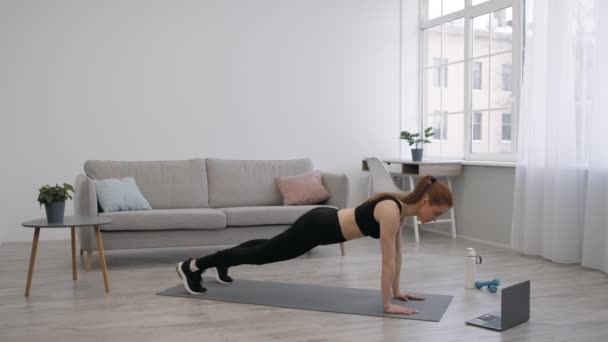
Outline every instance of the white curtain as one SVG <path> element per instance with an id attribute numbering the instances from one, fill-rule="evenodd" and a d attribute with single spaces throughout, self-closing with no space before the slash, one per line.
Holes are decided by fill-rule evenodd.
<path id="1" fill-rule="evenodd" d="M 519 130 L 520 151 L 516 172 L 512 234 L 512 247 L 527 254 L 539 255 L 556 262 L 577 263 L 608 272 L 608 21 L 608 0 L 528 0 L 526 7 L 526 25 L 522 99 Z"/>

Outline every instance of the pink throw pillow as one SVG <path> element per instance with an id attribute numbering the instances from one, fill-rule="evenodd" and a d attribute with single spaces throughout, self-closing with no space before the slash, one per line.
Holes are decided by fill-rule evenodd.
<path id="1" fill-rule="evenodd" d="M 330 194 L 324 186 L 322 182 L 321 171 L 312 171 L 300 175 L 292 176 L 277 177 L 275 180 L 278 188 L 282 195 L 284 205 L 297 205 L 316 204 L 325 201 L 330 198 Z"/>

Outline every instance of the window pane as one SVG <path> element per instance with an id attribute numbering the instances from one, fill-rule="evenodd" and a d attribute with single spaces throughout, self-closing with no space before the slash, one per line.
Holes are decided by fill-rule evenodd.
<path id="1" fill-rule="evenodd" d="M 456 62 L 464 60 L 464 19 L 463 18 L 442 24 L 443 35 L 442 44 L 442 57 L 449 60 L 451 62 Z"/>
<path id="2" fill-rule="evenodd" d="M 425 52 L 426 56 L 425 67 L 432 66 L 434 58 L 441 58 L 441 25 L 438 25 L 425 30 L 424 31 L 424 38 L 426 42 L 426 50 Z"/>
<path id="3" fill-rule="evenodd" d="M 489 54 L 489 26 L 490 18 L 489 13 L 478 17 L 474 17 L 472 21 L 473 33 L 473 57 L 475 57 Z"/>
<path id="4" fill-rule="evenodd" d="M 458 11 L 464 9 L 464 0 L 443 0 L 443 5 L 442 3 L 443 9 L 442 14 L 444 15 Z"/>
<path id="5" fill-rule="evenodd" d="M 440 126 L 442 131 L 441 133 L 445 138 L 445 140 L 432 140 L 432 143 L 424 145 L 425 153 L 424 151 L 425 156 L 436 157 L 463 158 L 464 114 L 448 114 L 446 115 L 433 115 L 425 116 L 424 121 L 424 127 L 429 127 Z"/>
<path id="6" fill-rule="evenodd" d="M 509 108 L 511 107 L 511 100 L 512 94 L 511 92 L 512 84 L 511 63 L 512 57 L 511 52 L 490 57 L 490 109 Z"/>
<path id="7" fill-rule="evenodd" d="M 491 52 L 494 53 L 508 51 L 512 50 L 512 8 L 510 7 L 492 13 L 491 19 Z"/>
<path id="8" fill-rule="evenodd" d="M 437 87 L 441 87 L 443 84 L 442 78 L 441 76 L 443 69 L 441 66 L 441 59 L 439 58 L 433 58 L 432 66 L 437 66 L 437 68 L 432 68 L 432 74 L 431 78 L 432 86 Z"/>
<path id="9" fill-rule="evenodd" d="M 471 98 L 472 100 L 472 111 L 483 111 L 489 109 L 489 100 L 488 96 L 489 86 L 489 71 L 488 73 L 489 57 L 484 57 L 472 61 L 472 65 L 479 65 L 480 71 L 480 89 L 474 89 L 475 84 L 474 73 L 472 76 L 473 89 Z M 470 69 L 474 72 L 474 66 Z"/>
<path id="10" fill-rule="evenodd" d="M 512 118 L 511 113 L 502 113 L 502 126 L 501 141 L 504 142 L 511 141 L 512 131 L 511 133 L 512 123 Z"/>
<path id="11" fill-rule="evenodd" d="M 436 111 L 428 116 L 427 123 L 426 127 L 432 127 L 434 135 L 432 136 L 431 140 L 445 140 L 447 137 L 447 130 L 446 113 L 438 112 L 440 111 Z"/>
<path id="12" fill-rule="evenodd" d="M 482 88 L 482 66 L 481 62 L 473 62 L 472 65 L 472 86 L 473 90 L 481 90 Z"/>
<path id="13" fill-rule="evenodd" d="M 472 0 L 472 4 L 473 6 L 484 2 L 486 2 L 489 0 Z"/>
<path id="14" fill-rule="evenodd" d="M 459 63 L 453 64 L 447 66 L 447 72 L 443 73 L 442 75 L 444 79 L 444 87 L 442 90 L 442 112 L 464 112 L 464 62 Z"/>
<path id="15" fill-rule="evenodd" d="M 437 111 L 441 111 L 441 87 L 433 85 L 433 82 L 437 82 L 439 85 L 439 72 L 440 72 L 439 68 L 433 68 L 425 70 L 425 78 L 424 82 L 425 86 L 424 97 L 424 113 L 431 113 Z"/>
<path id="16" fill-rule="evenodd" d="M 510 64 L 503 64 L 501 65 L 502 73 L 502 90 L 507 92 L 511 92 L 512 90 L 512 65 Z"/>
<path id="17" fill-rule="evenodd" d="M 483 113 L 481 112 L 474 112 L 472 118 L 472 137 L 473 141 L 481 141 L 482 139 L 482 129 L 483 117 L 482 119 Z"/>
<path id="18" fill-rule="evenodd" d="M 472 153 L 489 153 L 488 134 L 488 114 L 487 110 L 482 112 L 474 112 L 472 118 L 473 129 L 471 137 L 472 138 L 471 149 Z M 474 132 L 477 130 L 480 132 L 478 133 Z M 480 134 L 477 137 L 476 134 Z"/>
<path id="19" fill-rule="evenodd" d="M 512 134 L 511 129 L 511 113 L 503 110 L 490 111 L 489 140 L 489 153 L 512 153 L 512 145 L 511 140 L 503 140 L 503 133 Z"/>
<path id="20" fill-rule="evenodd" d="M 426 6 L 427 14 L 427 18 L 430 19 L 436 18 L 440 16 L 441 16 L 441 1 L 443 0 L 427 0 L 427 8 Z"/>

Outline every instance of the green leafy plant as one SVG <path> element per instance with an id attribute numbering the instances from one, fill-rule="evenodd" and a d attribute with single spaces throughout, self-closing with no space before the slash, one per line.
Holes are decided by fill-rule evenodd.
<path id="1" fill-rule="evenodd" d="M 69 193 L 69 191 L 74 191 L 73 186 L 64 182 L 63 187 L 57 184 L 54 186 L 48 185 L 42 186 L 39 190 L 38 202 L 40 203 L 40 206 L 45 205 L 49 205 L 54 202 L 64 202 L 67 198 L 72 199 L 72 197 Z"/>
<path id="2" fill-rule="evenodd" d="M 420 148 L 418 146 L 421 142 L 422 144 L 427 143 L 431 143 L 431 141 L 427 139 L 431 137 L 434 135 L 433 128 L 431 127 L 427 127 L 424 131 L 424 137 L 421 137 L 420 133 L 411 133 L 408 131 L 402 131 L 400 137 L 400 139 L 407 140 L 410 146 L 415 145 L 416 149 Z"/>

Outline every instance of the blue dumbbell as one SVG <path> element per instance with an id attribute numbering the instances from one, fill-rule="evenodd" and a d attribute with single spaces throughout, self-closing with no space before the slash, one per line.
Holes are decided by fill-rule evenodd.
<path id="1" fill-rule="evenodd" d="M 494 280 L 486 281 L 476 281 L 475 283 L 475 287 L 480 290 L 483 286 L 487 286 L 489 291 L 492 293 L 496 293 L 497 292 L 497 288 L 500 284 L 500 280 L 498 279 L 492 279 Z"/>

